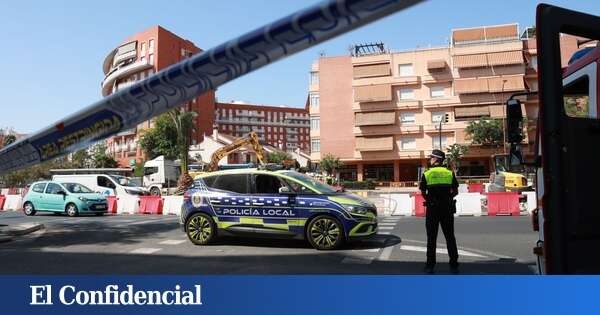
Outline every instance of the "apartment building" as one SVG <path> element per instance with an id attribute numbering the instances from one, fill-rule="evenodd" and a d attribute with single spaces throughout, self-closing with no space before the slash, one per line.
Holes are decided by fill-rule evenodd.
<path id="1" fill-rule="evenodd" d="M 260 140 L 282 150 L 294 152 L 297 149 L 308 151 L 310 139 L 310 134 L 308 108 L 296 108 L 285 106 L 269 106 L 243 103 L 239 102 L 225 103 L 216 103 L 215 121 L 219 129 L 220 133 L 238 137 L 242 136 L 252 131 L 256 132 L 259 136 Z"/>
<path id="2" fill-rule="evenodd" d="M 354 54 L 349 56 L 322 57 L 311 67 L 309 91 L 311 130 L 311 158 L 318 161 L 327 153 L 334 154 L 346 163 L 340 175 L 349 180 L 374 180 L 384 182 L 414 182 L 427 163 L 427 157 L 433 149 L 446 148 L 455 143 L 470 145 L 470 151 L 463 160 L 459 173 L 464 176 L 489 176 L 492 155 L 504 152 L 504 147 L 489 147 L 472 144 L 465 131 L 469 122 L 485 117 L 505 118 L 504 103 L 510 95 L 517 92 L 536 91 L 537 63 L 534 39 L 521 38 L 517 24 L 511 24 L 451 30 L 449 46 L 399 52 L 377 51 L 367 54 Z M 537 118 L 537 96 L 525 98 L 524 111 L 530 120 Z M 574 38 L 565 35 L 563 41 L 568 50 L 575 51 Z"/>
<path id="3" fill-rule="evenodd" d="M 146 78 L 159 71 L 192 55 L 202 51 L 190 41 L 186 40 L 159 26 L 155 26 L 129 37 L 120 45 L 112 50 L 106 57 L 103 63 L 104 80 L 100 83 L 102 96 L 106 96 Z M 141 130 L 152 127 L 152 119 L 140 124 L 135 128 L 122 132 L 107 140 L 108 153 L 112 155 L 122 166 L 131 166 L 144 160 L 144 153 L 137 144 Z M 198 113 L 196 120 L 198 131 L 193 136 L 192 143 L 200 143 L 206 133 L 211 133 L 214 120 L 215 100 L 214 91 L 210 91 L 185 104 L 189 109 Z"/>

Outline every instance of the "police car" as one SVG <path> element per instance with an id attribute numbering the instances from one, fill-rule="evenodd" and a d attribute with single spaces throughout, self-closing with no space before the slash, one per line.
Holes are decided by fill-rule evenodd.
<path id="1" fill-rule="evenodd" d="M 275 171 L 255 169 L 239 169 L 208 173 L 196 177 L 193 186 L 185 192 L 180 223 L 191 242 L 197 245 L 204 245 L 213 242 L 218 236 L 226 234 L 298 238 L 307 240 L 315 249 L 324 250 L 339 248 L 344 241 L 372 236 L 377 232 L 377 212 L 374 204 L 356 195 L 336 192 L 334 188 L 298 172 L 286 170 Z"/>

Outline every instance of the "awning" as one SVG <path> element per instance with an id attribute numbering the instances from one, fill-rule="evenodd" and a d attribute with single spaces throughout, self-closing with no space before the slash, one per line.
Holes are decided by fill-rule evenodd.
<path id="1" fill-rule="evenodd" d="M 483 78 L 484 79 L 471 79 L 455 80 L 454 85 L 455 92 L 458 94 L 481 93 L 488 92 L 489 88 L 488 87 L 488 83 L 487 79 Z"/>
<path id="2" fill-rule="evenodd" d="M 391 76 L 391 71 L 390 64 L 391 63 L 387 62 L 385 63 L 365 65 L 358 65 L 353 67 L 353 77 L 356 78 L 372 77 L 383 76 Z"/>
<path id="3" fill-rule="evenodd" d="M 524 76 L 512 76 L 508 77 L 506 76 L 504 77 L 497 77 L 488 79 L 489 92 L 501 92 L 518 91 L 525 90 Z"/>
<path id="4" fill-rule="evenodd" d="M 439 59 L 435 60 L 430 60 L 427 62 L 427 66 L 428 70 L 434 70 L 445 69 L 447 65 L 446 61 L 442 59 Z"/>
<path id="5" fill-rule="evenodd" d="M 507 106 L 503 104 L 501 105 L 491 105 L 489 106 L 490 110 L 490 117 L 495 118 L 505 118 L 505 106 Z"/>
<path id="6" fill-rule="evenodd" d="M 490 66 L 504 65 L 517 64 L 523 64 L 524 60 L 522 51 L 509 51 L 507 52 L 503 52 L 491 53 L 487 54 L 488 62 Z"/>
<path id="7" fill-rule="evenodd" d="M 455 68 L 465 68 L 484 67 L 488 66 L 486 54 L 473 54 L 471 55 L 457 55 L 453 57 L 454 65 Z"/>
<path id="8" fill-rule="evenodd" d="M 475 117 L 484 116 L 488 116 L 490 115 L 490 111 L 489 106 L 470 106 L 468 107 L 456 107 L 455 110 L 455 117 L 458 118 Z"/>
<path id="9" fill-rule="evenodd" d="M 517 24 L 513 24 L 509 25 L 505 25 L 488 27 L 485 28 L 485 33 L 486 39 L 510 38 L 514 38 L 519 36 L 518 32 L 518 28 Z"/>
<path id="10" fill-rule="evenodd" d="M 387 84 L 382 85 L 378 85 L 358 86 L 354 87 L 354 100 L 357 102 L 367 102 L 392 101 L 392 90 L 391 85 Z"/>
<path id="11" fill-rule="evenodd" d="M 362 137 L 356 137 L 356 150 L 364 152 L 367 151 L 389 151 L 393 150 L 393 136 L 388 137 L 379 137 L 375 138 L 369 137 L 370 138 Z"/>
<path id="12" fill-rule="evenodd" d="M 376 112 L 356 113 L 355 118 L 355 126 L 364 126 L 385 125 L 391 125 L 395 124 L 396 120 L 396 114 L 393 110 L 392 112 Z"/>

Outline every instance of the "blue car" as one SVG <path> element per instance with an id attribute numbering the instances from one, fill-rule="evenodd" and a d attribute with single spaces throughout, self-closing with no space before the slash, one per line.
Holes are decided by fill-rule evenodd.
<path id="1" fill-rule="evenodd" d="M 293 171 L 275 171 L 252 169 L 237 169 L 204 174 L 197 177 L 192 188 L 185 192 L 181 218 L 182 227 L 191 242 L 197 245 L 211 244 L 219 235 L 231 234 L 240 235 L 282 237 L 305 239 L 316 249 L 327 250 L 338 248 L 347 240 L 369 237 L 377 233 L 377 211 L 374 204 L 354 194 L 340 193 L 333 188 L 303 174 Z"/>

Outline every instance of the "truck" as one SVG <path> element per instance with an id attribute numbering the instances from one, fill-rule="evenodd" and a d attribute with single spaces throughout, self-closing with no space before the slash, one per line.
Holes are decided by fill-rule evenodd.
<path id="1" fill-rule="evenodd" d="M 180 176 L 180 164 L 168 159 L 163 156 L 159 156 L 154 159 L 145 162 L 144 167 L 143 186 L 149 191 L 150 195 L 159 196 L 164 194 L 168 195 L 173 193 L 177 188 L 177 181 Z"/>
<path id="2" fill-rule="evenodd" d="M 524 159 L 521 148 L 524 132 L 521 105 L 519 99 L 511 99 L 506 103 L 507 113 L 507 138 L 509 145 L 509 166 L 529 166 L 535 169 L 535 188 L 537 199 L 537 206 L 532 215 L 533 229 L 539 233 L 534 249 L 539 274 L 600 274 L 600 209 L 595 198 L 600 190 L 600 168 L 598 164 L 600 157 L 600 122 L 598 114 L 600 110 L 598 66 L 600 59 L 600 47 L 587 47 L 574 54 L 566 67 L 561 67 L 560 35 L 564 33 L 580 37 L 582 43 L 595 44 L 600 38 L 600 17 L 545 4 L 539 4 L 536 13 L 536 36 L 538 60 L 538 84 L 539 110 L 534 153 L 532 159 Z"/>

